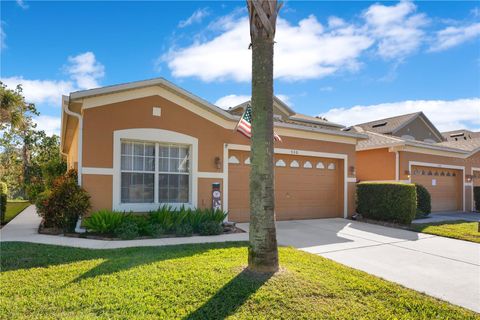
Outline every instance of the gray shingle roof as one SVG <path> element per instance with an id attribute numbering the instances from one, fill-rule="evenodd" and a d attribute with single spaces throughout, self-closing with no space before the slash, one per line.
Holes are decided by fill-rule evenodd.
<path id="1" fill-rule="evenodd" d="M 439 143 L 436 145 L 464 150 L 467 151 L 472 151 L 476 149 L 480 148 L 480 136 L 479 138 L 475 138 L 471 139 L 454 141 L 447 141 Z"/>
<path id="2" fill-rule="evenodd" d="M 410 121 L 414 118 L 421 114 L 421 112 L 417 112 L 415 113 L 407 114 L 388 118 L 382 119 L 377 120 L 356 125 L 357 126 L 369 131 L 380 133 L 392 133 L 397 129 L 401 127 L 406 123 Z"/>

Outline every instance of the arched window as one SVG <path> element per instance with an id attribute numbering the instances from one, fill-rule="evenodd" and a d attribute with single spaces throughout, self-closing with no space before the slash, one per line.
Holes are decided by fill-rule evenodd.
<path id="1" fill-rule="evenodd" d="M 327 168 L 330 170 L 334 170 L 335 168 L 335 163 L 330 163 Z"/>
<path id="2" fill-rule="evenodd" d="M 291 160 L 290 167 L 294 168 L 298 168 L 299 166 L 299 162 L 295 160 L 293 160 L 292 162 Z"/>
<path id="3" fill-rule="evenodd" d="M 286 164 L 283 160 L 279 159 L 281 160 L 277 160 L 275 164 L 277 167 L 286 167 Z"/>
<path id="4" fill-rule="evenodd" d="M 244 162 L 244 164 L 249 165 L 250 165 L 250 157 L 248 157 Z"/>
<path id="5" fill-rule="evenodd" d="M 323 163 L 322 162 L 318 162 L 316 166 L 317 169 L 324 169 L 325 167 Z"/>
<path id="6" fill-rule="evenodd" d="M 240 163 L 237 157 L 233 156 L 230 156 L 228 160 L 228 163 L 231 164 L 238 164 Z"/>
<path id="7" fill-rule="evenodd" d="M 303 166 L 305 168 L 312 168 L 312 165 L 310 161 L 306 161 Z"/>

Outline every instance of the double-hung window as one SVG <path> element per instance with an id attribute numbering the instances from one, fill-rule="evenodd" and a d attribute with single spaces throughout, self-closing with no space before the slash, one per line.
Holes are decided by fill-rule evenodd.
<path id="1" fill-rule="evenodd" d="M 190 187 L 190 146 L 186 145 L 121 140 L 121 203 L 143 203 L 147 204 L 178 203 L 189 203 Z"/>

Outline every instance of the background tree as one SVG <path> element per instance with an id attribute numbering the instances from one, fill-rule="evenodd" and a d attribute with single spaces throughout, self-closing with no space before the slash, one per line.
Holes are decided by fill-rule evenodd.
<path id="1" fill-rule="evenodd" d="M 274 206 L 274 178 L 273 155 L 273 66 L 274 40 L 277 16 L 281 6 L 277 1 L 253 0 L 247 0 L 249 14 L 252 57 L 252 95 L 251 99 L 252 109 L 252 135 L 251 158 L 250 189 L 250 202 L 249 253 L 248 257 L 249 269 L 256 272 L 274 272 L 278 270 L 278 252 L 276 236 Z"/>
<path id="2" fill-rule="evenodd" d="M 42 131 L 37 129 L 32 117 L 39 114 L 34 105 L 25 101 L 21 86 L 17 86 L 13 91 L 0 82 L 0 130 L 2 134 L 0 138 L 0 181 L 6 182 L 9 188 L 9 198 L 29 198 L 33 201 L 37 194 L 46 188 L 56 176 L 65 172 L 66 166 L 61 157 L 59 148 L 60 140 L 58 136 L 49 137 Z"/>

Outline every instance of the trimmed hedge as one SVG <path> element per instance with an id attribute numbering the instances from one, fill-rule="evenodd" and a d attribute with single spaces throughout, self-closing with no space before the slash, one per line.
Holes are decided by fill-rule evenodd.
<path id="1" fill-rule="evenodd" d="M 478 211 L 480 211 L 480 186 L 475 186 L 473 189 L 474 195 L 475 209 Z"/>
<path id="2" fill-rule="evenodd" d="M 3 224 L 5 220 L 5 216 L 6 210 L 7 200 L 8 188 L 6 183 L 4 182 L 0 182 L 0 223 Z"/>
<path id="3" fill-rule="evenodd" d="M 417 196 L 417 218 L 426 217 L 431 213 L 431 196 L 429 192 L 424 186 L 419 184 L 415 184 Z"/>
<path id="4" fill-rule="evenodd" d="M 416 188 L 414 184 L 392 183 L 384 183 L 364 182 L 357 185 L 357 210 L 363 217 L 376 220 L 386 221 L 404 224 L 410 224 L 416 215 L 417 201 Z"/>

